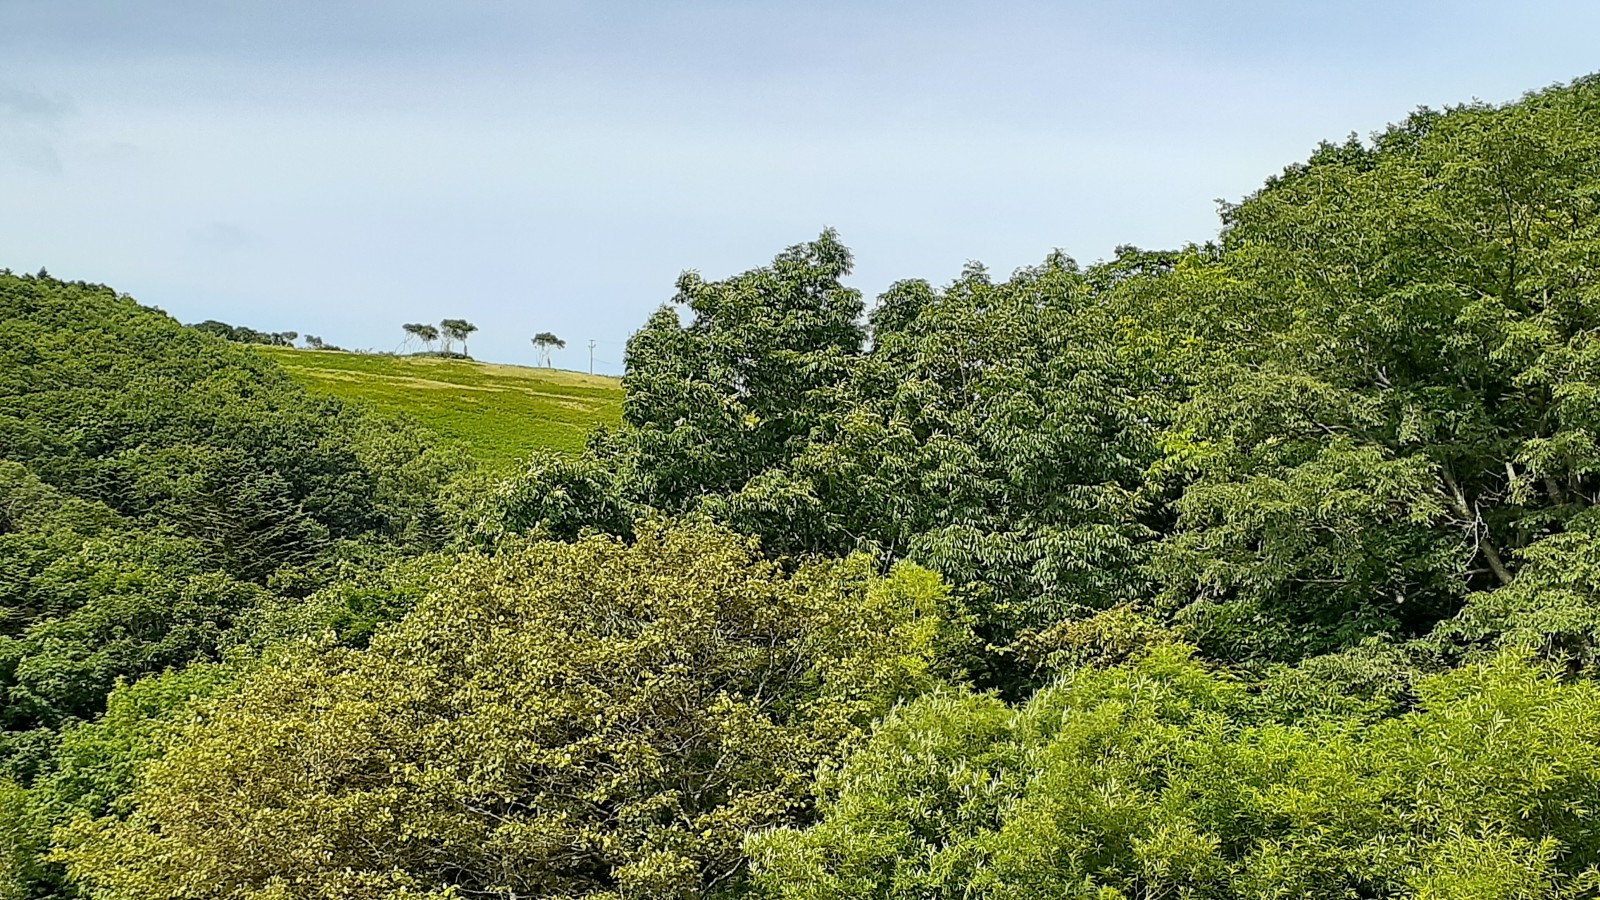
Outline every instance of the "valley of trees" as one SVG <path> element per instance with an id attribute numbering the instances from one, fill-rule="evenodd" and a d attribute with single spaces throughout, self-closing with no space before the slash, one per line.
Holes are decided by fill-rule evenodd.
<path id="1" fill-rule="evenodd" d="M 949 285 L 902 280 L 871 303 L 847 285 L 853 256 L 832 230 L 748 272 L 712 282 L 691 271 L 628 343 L 623 423 L 596 431 L 583 455 L 538 455 L 513 479 L 493 479 L 421 428 L 312 396 L 231 336 L 185 327 L 102 286 L 0 274 L 0 898 L 279 900 L 468 898 L 1097 900 L 1323 898 L 1518 900 L 1600 897 L 1600 77 L 1507 103 L 1420 111 L 1370 139 L 1326 144 L 1223 212 L 1216 240 L 1170 251 L 1127 247 L 1088 267 L 1059 252 L 1005 277 L 972 263 Z"/>

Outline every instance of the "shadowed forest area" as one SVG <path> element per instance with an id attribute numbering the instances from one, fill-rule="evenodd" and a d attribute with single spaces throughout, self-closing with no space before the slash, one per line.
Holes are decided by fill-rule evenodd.
<path id="1" fill-rule="evenodd" d="M 0 284 L 0 898 L 373 898 L 1145 899 L 1156 898 L 1575 898 L 1600 896 L 1600 134 L 1600 79 L 1590 77 L 1506 104 L 1420 110 L 1370 139 L 1325 144 L 1223 211 L 1214 241 L 1079 264 L 1061 251 L 1006 276 L 972 263 L 949 285 L 903 280 L 871 302 L 849 286 L 853 254 L 832 230 L 723 281 L 688 272 L 628 344 L 619 420 L 597 393 L 572 427 L 595 424 L 580 452 L 543 439 L 508 474 L 417 418 L 310 392 L 292 377 L 297 351 L 259 352 L 188 327 L 103 286 L 6 273 Z"/>

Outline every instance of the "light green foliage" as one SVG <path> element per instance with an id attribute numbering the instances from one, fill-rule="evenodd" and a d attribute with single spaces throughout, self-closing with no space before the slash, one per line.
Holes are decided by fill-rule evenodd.
<path id="1" fill-rule="evenodd" d="M 1592 807 L 1600 781 L 1600 688 L 1589 682 L 1566 684 L 1510 656 L 1421 682 L 1415 711 L 1371 725 L 1329 717 L 1298 725 L 1264 718 L 1244 686 L 1195 662 L 1182 647 L 1164 647 L 1123 668 L 1081 670 L 1017 710 L 989 697 L 945 693 L 918 701 L 892 715 L 844 769 L 826 783 L 822 823 L 805 830 L 780 829 L 752 839 L 759 881 L 775 898 L 872 898 L 1061 898 L 1228 897 L 1550 898 L 1593 895 L 1600 842 Z"/>
<path id="2" fill-rule="evenodd" d="M 30 896 L 30 882 L 37 880 L 38 857 L 47 843 L 31 818 L 26 789 L 9 778 L 0 777 L 0 900 L 24 900 Z"/>
<path id="3" fill-rule="evenodd" d="M 558 370 L 490 364 L 467 360 L 325 352 L 260 347 L 254 349 L 278 362 L 290 375 L 314 391 L 368 406 L 388 414 L 410 417 L 443 436 L 459 441 L 483 464 L 502 471 L 542 450 L 575 454 L 595 427 L 616 424 L 621 415 L 622 393 L 617 379 Z"/>
<path id="4" fill-rule="evenodd" d="M 364 651 L 305 648 L 211 705 L 139 782 L 132 816 L 79 826 L 66 855 L 74 878 L 114 897 L 393 897 L 458 890 L 461 896 L 732 897 L 743 882 L 742 840 L 748 829 L 803 820 L 811 803 L 811 774 L 819 764 L 842 760 L 862 728 L 897 699 L 926 690 L 941 632 L 944 591 L 937 577 L 909 565 L 880 580 L 864 559 L 802 565 L 790 575 L 758 559 L 752 541 L 705 526 L 643 525 L 633 545 L 595 536 L 574 544 L 534 543 L 463 561 L 436 593 Z"/>
<path id="5" fill-rule="evenodd" d="M 108 698 L 105 714 L 98 721 L 70 726 L 63 731 L 47 772 L 38 776 L 29 790 L 10 780 L 0 781 L 0 899 L 57 895 L 63 888 L 61 866 L 48 861 L 52 831 L 81 817 L 124 816 L 132 809 L 129 794 L 140 767 L 159 755 L 192 705 L 230 682 L 235 675 L 228 667 L 199 664 L 118 687 Z"/>

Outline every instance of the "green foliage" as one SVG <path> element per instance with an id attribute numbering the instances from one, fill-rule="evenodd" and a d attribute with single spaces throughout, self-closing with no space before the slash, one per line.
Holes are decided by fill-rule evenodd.
<path id="1" fill-rule="evenodd" d="M 633 505 L 624 497 L 616 470 L 592 454 L 574 457 L 553 453 L 533 455 L 521 477 L 501 480 L 484 497 L 478 508 L 473 535 L 479 544 L 491 544 L 510 535 L 528 532 L 570 541 L 590 530 L 631 537 L 633 523 Z"/>
<path id="2" fill-rule="evenodd" d="M 202 664 L 124 685 L 111 693 L 104 716 L 94 723 L 76 724 L 63 731 L 49 771 L 35 780 L 31 789 L 24 789 L 14 781 L 0 780 L 0 897 L 15 898 L 62 895 L 67 891 L 61 866 L 48 860 L 52 831 L 80 817 L 123 816 L 131 812 L 130 792 L 140 767 L 160 754 L 193 704 L 229 683 L 235 674 L 226 667 Z"/>
<path id="3" fill-rule="evenodd" d="M 1225 213 L 1222 243 L 1170 258 L 1149 276 L 1125 279 L 1112 291 L 1140 346 L 1154 348 L 1159 366 L 1187 384 L 1173 420 L 1162 476 L 1189 483 L 1175 509 L 1178 525 L 1157 556 L 1154 573 L 1167 587 L 1168 607 L 1191 620 L 1209 652 L 1225 657 L 1289 659 L 1346 646 L 1374 634 L 1419 636 L 1460 607 L 1464 593 L 1505 585 L 1515 574 L 1518 550 L 1553 532 L 1596 499 L 1593 404 L 1600 347 L 1593 267 L 1600 236 L 1600 81 L 1588 79 L 1502 107 L 1480 105 L 1418 113 L 1366 143 L 1328 145 Z"/>
<path id="4" fill-rule="evenodd" d="M 631 473 L 638 502 L 673 513 L 691 508 L 702 495 L 735 491 L 750 479 L 791 459 L 823 410 L 813 395 L 833 383 L 845 361 L 859 350 L 866 336 L 858 322 L 862 312 L 860 294 L 842 285 L 852 266 L 851 254 L 830 230 L 816 241 L 789 248 L 770 265 L 718 282 L 707 282 L 691 271 L 679 278 L 675 302 L 686 307 L 693 318 L 684 326 L 673 309 L 663 306 L 628 343 L 622 422 L 629 451 L 642 463 Z"/>
<path id="5" fill-rule="evenodd" d="M 804 564 L 788 574 L 758 558 L 752 541 L 707 526 L 648 523 L 631 545 L 604 537 L 507 547 L 494 557 L 469 557 L 399 625 L 378 634 L 366 652 L 306 646 L 214 703 L 139 780 L 133 815 L 77 825 L 64 858 L 81 884 L 116 897 L 387 897 L 478 893 L 641 898 L 733 896 L 745 880 L 741 841 L 749 829 L 803 820 L 811 801 L 811 774 L 819 764 L 841 760 L 862 728 L 896 701 L 931 685 L 945 592 L 936 576 L 907 565 L 877 579 L 864 559 Z"/>
<path id="6" fill-rule="evenodd" d="M 422 498 L 410 497 L 387 482 L 391 471 L 364 466 L 365 440 L 373 436 L 368 416 L 335 401 L 311 396 L 264 358 L 180 325 L 103 287 L 0 275 L 0 451 L 69 495 L 102 501 L 121 515 L 169 524 L 210 546 L 234 575 L 257 581 L 282 563 L 304 561 L 330 541 L 372 533 L 394 534 L 411 528 L 439 488 L 431 484 Z M 435 455 L 424 433 L 404 436 L 411 456 Z M 383 430 L 397 436 L 401 426 L 389 422 Z"/>
<path id="7" fill-rule="evenodd" d="M 436 447 L 429 433 L 308 394 L 270 362 L 97 286 L 6 274 L 0 276 L 0 561 L 0 854 L 7 866 L 0 887 L 8 896 L 51 897 L 65 891 L 58 868 L 45 863 L 51 828 L 76 815 L 123 814 L 118 802 L 139 762 L 155 754 L 171 722 L 167 691 L 193 692 L 211 669 L 191 665 L 219 659 L 230 648 L 260 649 L 274 637 L 333 631 L 332 639 L 359 645 L 379 622 L 407 609 L 404 566 L 393 561 L 440 545 L 457 530 L 465 508 L 450 492 L 472 474 L 461 455 Z M 386 571 L 394 564 L 394 583 L 364 589 L 357 573 Z"/>
<path id="8" fill-rule="evenodd" d="M 753 270 L 712 283 L 691 272 L 629 343 L 624 382 L 464 361 L 466 321 L 404 327 L 440 354 L 402 358 L 231 346 L 218 339 L 293 341 L 210 322 L 188 329 L 96 286 L 0 274 L 0 897 L 117 898 L 941 898 L 1572 898 L 1600 896 L 1600 515 L 1600 77 L 1502 105 L 1424 110 L 1369 140 L 1326 145 L 1224 213 L 1219 241 L 1166 253 L 1127 247 L 1085 271 L 1059 252 L 1002 280 L 971 263 L 953 283 L 897 282 L 868 313 L 847 279 L 852 256 L 831 230 Z M 285 372 L 322 392 L 409 414 L 516 477 L 497 482 L 429 434 L 303 391 Z"/>
<path id="9" fill-rule="evenodd" d="M 263 605 L 268 581 L 292 571 L 308 572 L 345 543 L 381 536 L 407 547 L 435 546 L 451 529 L 442 490 L 462 468 L 454 456 L 434 450 L 424 433 L 373 419 L 333 401 L 311 397 L 265 360 L 179 325 L 101 287 L 0 275 L 0 434 L 0 512 L 0 689 L 6 691 L 0 726 L 16 734 L 95 716 L 118 678 L 133 678 L 217 655 L 238 615 Z"/>
<path id="10" fill-rule="evenodd" d="M 621 415 L 622 394 L 616 379 L 562 371 L 435 358 L 312 352 L 259 348 L 298 381 L 314 391 L 394 415 L 411 418 L 444 437 L 461 442 L 481 463 L 498 471 L 511 471 L 520 462 L 545 449 L 574 455 L 583 449 L 585 438 L 599 426 L 616 425 Z"/>
<path id="11" fill-rule="evenodd" d="M 539 353 L 542 361 L 547 368 L 551 365 L 550 355 L 553 350 L 566 348 L 566 341 L 560 338 L 552 332 L 540 332 L 531 339 L 531 343 Z"/>
<path id="12" fill-rule="evenodd" d="M 287 573 L 284 582 L 303 577 L 308 585 L 325 585 L 303 597 L 300 583 L 279 584 L 280 592 L 243 615 L 230 637 L 229 648 L 268 653 L 275 645 L 309 636 L 351 647 L 365 647 L 380 627 L 404 617 L 426 596 L 437 580 L 451 569 L 456 557 L 448 551 L 399 557 L 383 545 L 346 545 L 344 554 L 326 561 L 326 571 L 310 573 Z"/>
<path id="13" fill-rule="evenodd" d="M 14 463 L 0 461 L 0 510 L 13 510 L 0 533 L 0 639 L 0 726 L 10 733 L 59 728 L 68 721 L 97 716 L 116 681 L 156 672 L 218 653 L 236 615 L 259 605 L 267 595 L 262 588 L 225 575 L 203 542 L 144 528 L 134 528 L 100 504 L 64 497 Z M 17 776 L 26 778 L 39 762 L 28 754 L 0 753 L 0 764 Z"/>
<path id="14" fill-rule="evenodd" d="M 1143 593 L 1140 544 L 1150 538 L 1148 498 L 1141 496 L 1144 469 L 1155 457 L 1155 436 L 1145 398 L 1152 387 L 1139 369 L 1125 365 L 1110 340 L 1111 330 L 1074 263 L 1060 254 L 997 285 L 975 267 L 943 291 L 916 282 L 897 284 L 874 312 L 873 347 L 835 391 L 803 449 L 786 471 L 753 479 L 734 495 L 705 502 L 738 526 L 810 549 L 813 545 L 844 552 L 860 541 L 892 558 L 917 559 L 971 590 L 986 637 L 998 647 L 1037 630 L 1135 599 Z"/>
<path id="15" fill-rule="evenodd" d="M 889 560 L 909 558 L 937 569 L 966 590 L 988 641 L 1007 654 L 1017 636 L 1137 598 L 1144 586 L 1140 545 L 1153 536 L 1142 471 L 1157 455 L 1144 369 L 1126 365 L 1111 342 L 1112 328 L 1075 263 L 1059 255 L 998 285 L 976 267 L 943 291 L 919 282 L 900 283 L 884 296 L 873 314 L 870 349 L 858 321 L 861 301 L 839 281 L 849 270 L 849 255 L 830 231 L 815 242 L 790 248 L 770 265 L 714 284 L 686 274 L 677 299 L 693 314 L 686 326 L 672 309 L 662 308 L 630 342 L 622 427 L 591 440 L 591 462 L 566 466 L 538 462 L 516 485 L 503 489 L 488 516 L 489 531 L 542 526 L 557 536 L 627 525 L 629 510 L 698 511 L 762 539 L 773 552 L 845 554 L 863 549 Z M 996 684 L 1014 680 L 1015 658 L 997 654 L 984 664 Z"/>
<path id="16" fill-rule="evenodd" d="M 1419 683 L 1417 710 L 1373 724 L 1324 718 L 1301 725 L 1262 718 L 1242 685 L 1193 661 L 1183 648 L 1167 647 L 1115 670 L 1083 669 L 1016 710 L 990 697 L 946 693 L 919 700 L 889 717 L 859 754 L 826 784 L 821 823 L 806 830 L 780 829 L 752 839 L 759 881 L 775 898 L 948 898 L 1323 897 L 1548 898 L 1593 895 L 1600 843 L 1591 805 L 1600 781 L 1600 689 L 1590 682 L 1565 683 L 1510 656 Z"/>
<path id="17" fill-rule="evenodd" d="M 215 320 L 206 321 L 189 325 L 190 328 L 234 342 L 275 346 L 291 346 L 299 336 L 296 332 L 264 332 L 242 326 L 234 326 Z"/>
<path id="18" fill-rule="evenodd" d="M 458 341 L 462 342 L 462 357 L 468 357 L 467 348 L 467 341 L 471 333 L 478 331 L 478 327 L 463 319 L 444 319 L 439 324 L 439 329 L 444 338 L 447 353 L 453 341 Z"/>
<path id="19" fill-rule="evenodd" d="M 1445 652 L 1463 652 L 1469 658 L 1511 647 L 1534 651 L 1592 677 L 1600 664 L 1600 518 L 1592 509 L 1570 521 L 1566 532 L 1542 538 L 1520 553 L 1521 569 L 1512 584 L 1498 590 L 1474 594 L 1459 615 L 1437 627 L 1429 641 Z"/>
<path id="20" fill-rule="evenodd" d="M 421 323 L 408 323 L 402 326 L 409 338 L 414 338 L 421 341 L 426 347 L 431 349 L 432 343 L 440 338 L 440 330 L 432 325 Z M 312 343 L 308 336 L 308 345 L 318 348 L 316 344 Z"/>

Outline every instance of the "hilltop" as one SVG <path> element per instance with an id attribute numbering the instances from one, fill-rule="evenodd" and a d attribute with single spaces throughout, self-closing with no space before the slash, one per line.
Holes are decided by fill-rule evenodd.
<path id="1" fill-rule="evenodd" d="M 620 420 L 622 393 L 620 379 L 568 371 L 429 357 L 403 357 L 258 346 L 253 349 L 277 361 L 292 377 L 314 391 L 368 405 L 383 412 L 407 414 L 442 435 L 465 442 L 479 460 L 493 467 L 508 468 L 533 451 L 547 449 L 576 454 L 595 426 Z"/>

